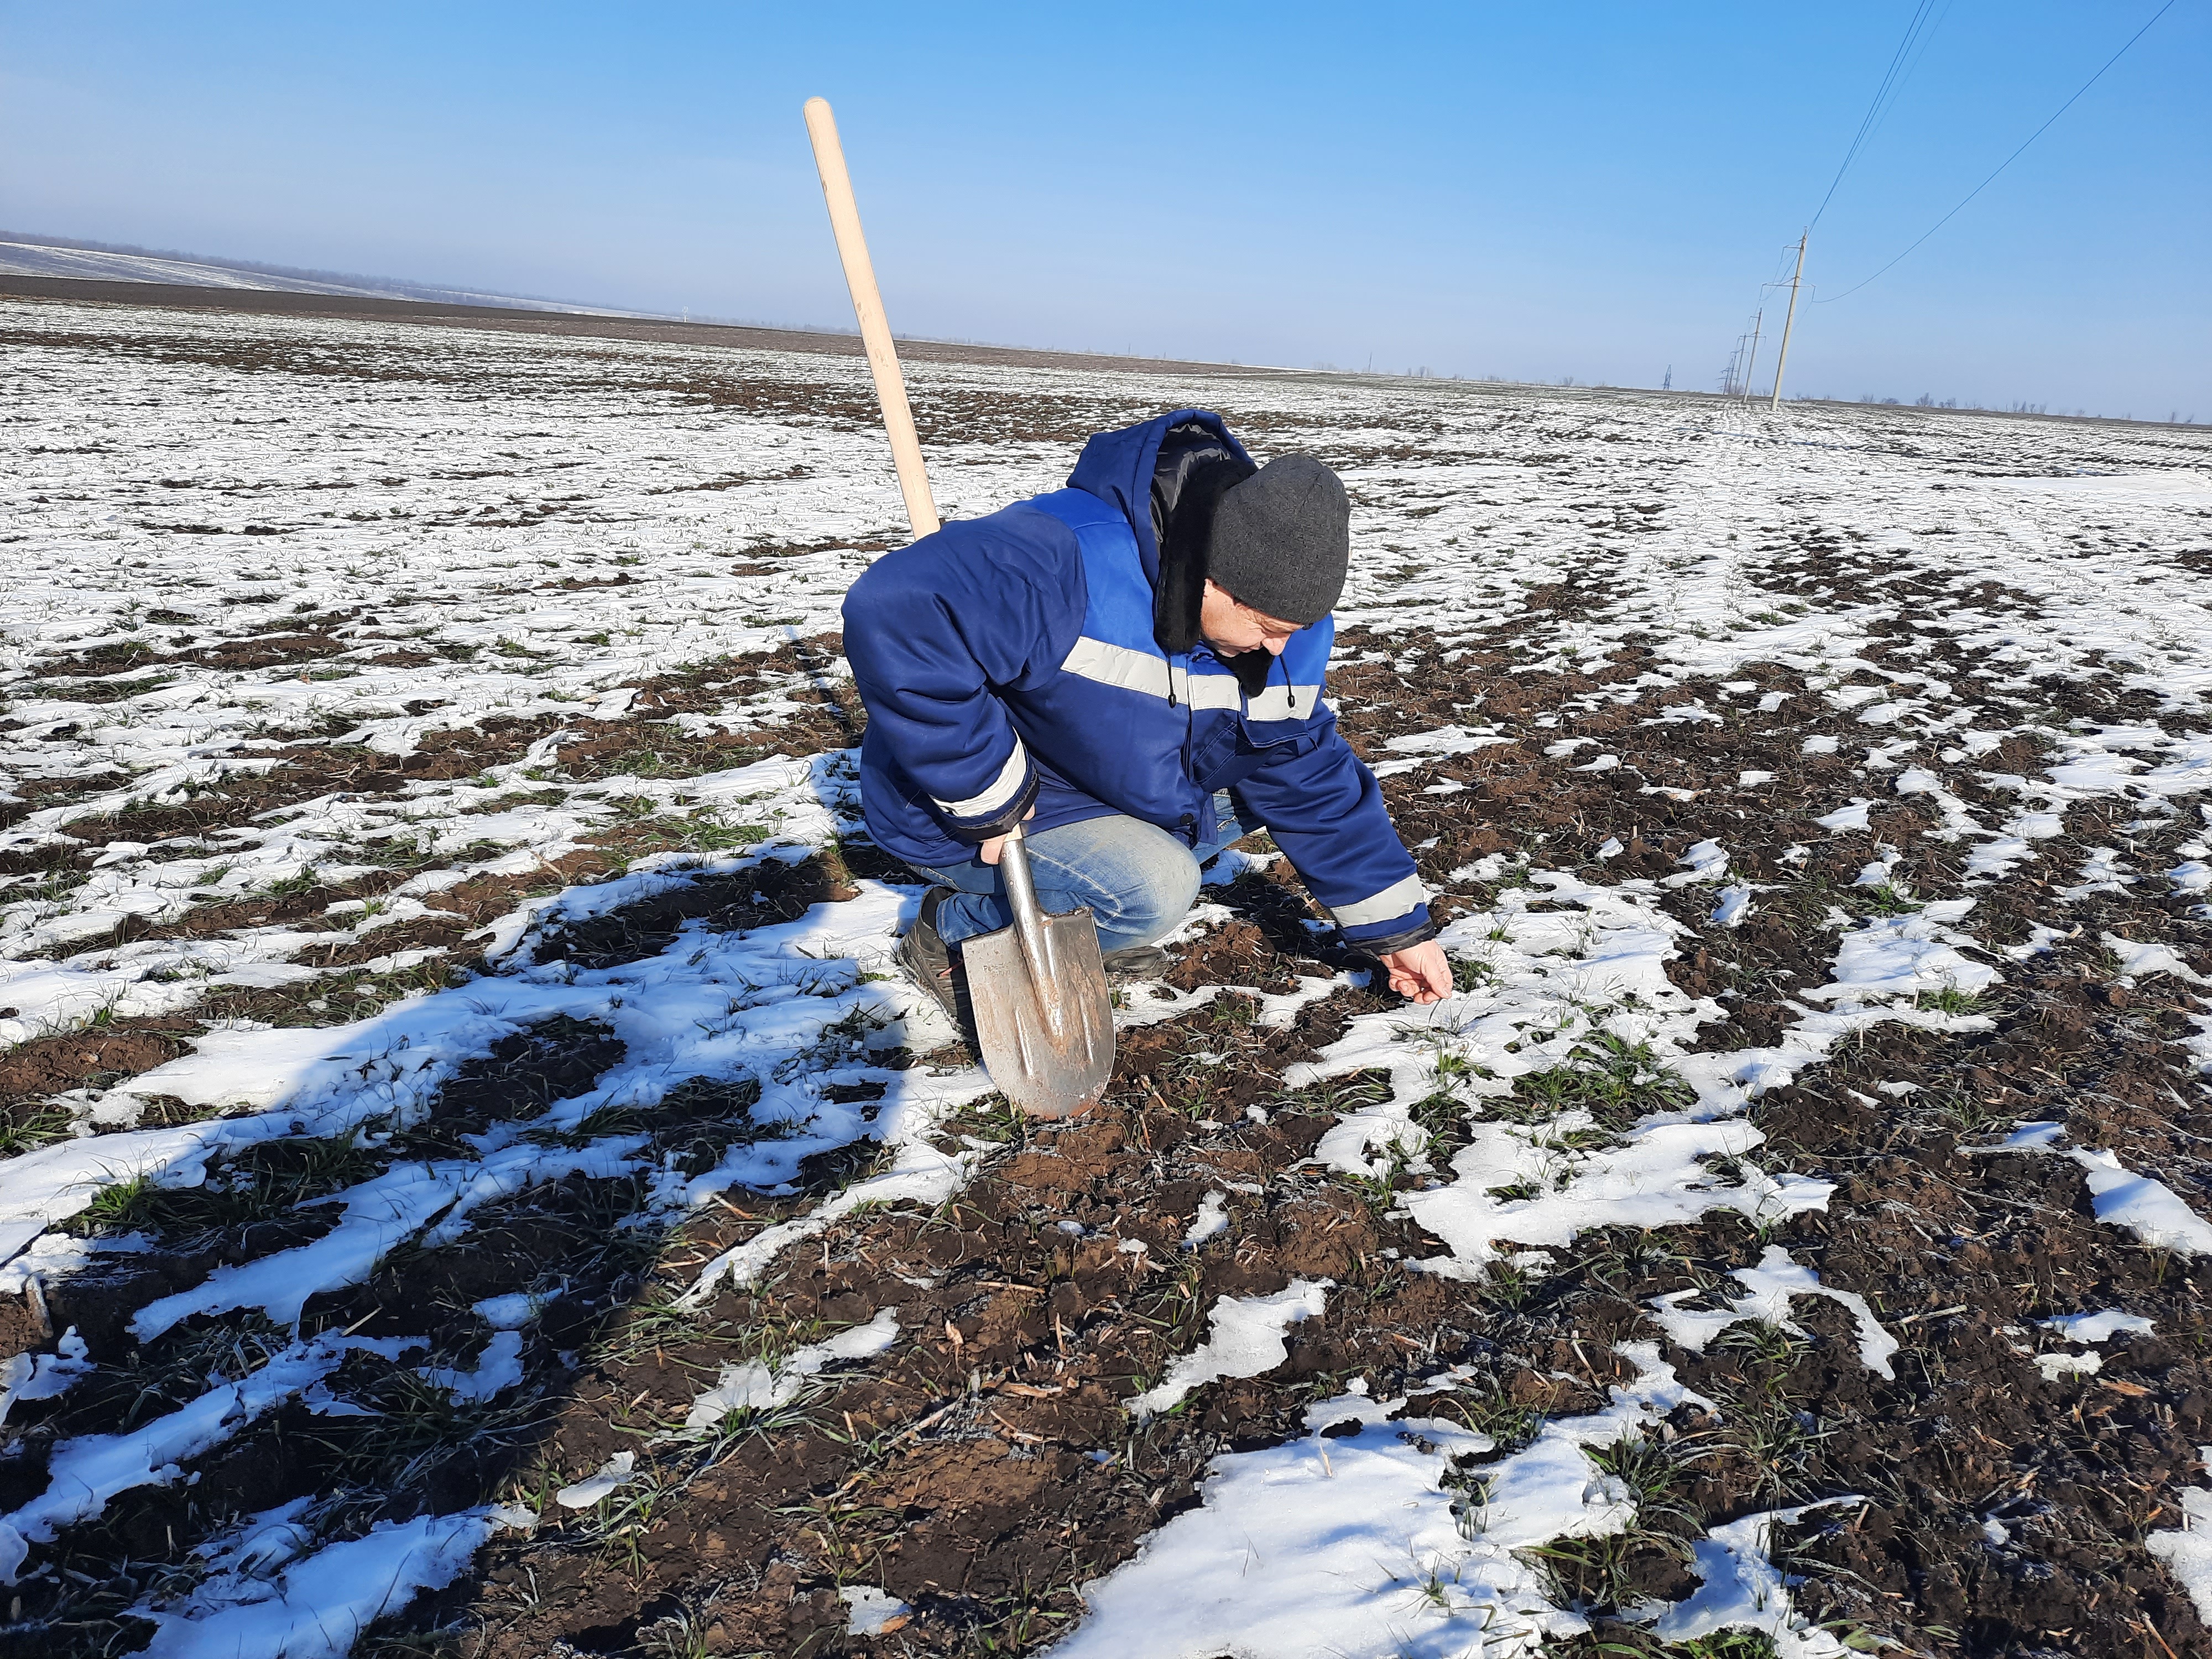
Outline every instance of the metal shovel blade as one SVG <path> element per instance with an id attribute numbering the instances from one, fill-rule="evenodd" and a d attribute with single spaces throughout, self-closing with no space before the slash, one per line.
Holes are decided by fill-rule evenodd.
<path id="1" fill-rule="evenodd" d="M 1115 1049 L 1111 1002 L 1092 912 L 1085 908 L 1063 915 L 1044 915 L 1037 907 L 1030 881 L 1026 854 L 1018 831 L 1009 836 L 1000 861 L 1016 921 L 1011 927 L 964 941 L 961 948 L 971 1011 L 983 1062 L 994 1083 L 1017 1107 L 1033 1116 L 1060 1119 L 1082 1110 L 1098 1100 L 1110 1079 Z"/>

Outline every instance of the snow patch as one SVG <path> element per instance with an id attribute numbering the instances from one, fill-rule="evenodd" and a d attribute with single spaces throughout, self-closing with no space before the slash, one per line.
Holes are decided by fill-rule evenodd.
<path id="1" fill-rule="evenodd" d="M 1397 1402 L 1334 1401 L 1306 1437 L 1265 1450 L 1217 1456 L 1200 1490 L 1201 1503 L 1147 1538 L 1133 1560 L 1084 1588 L 1088 1619 L 1052 1650 L 1053 1659 L 1182 1659 L 1225 1653 L 1361 1659 L 1455 1659 L 1474 1651 L 1491 1659 L 1534 1659 L 1543 1644 L 1587 1631 L 1587 1620 L 1547 1599 L 1545 1576 L 1525 1552 L 1557 1539 L 1618 1534 L 1635 1518 L 1629 1492 L 1591 1462 L 1588 1451 L 1640 1431 L 1692 1396 L 1649 1342 L 1620 1345 L 1639 1373 L 1598 1413 L 1547 1422 L 1526 1449 L 1463 1474 L 1460 1463 L 1495 1449 L 1492 1440 L 1445 1419 L 1389 1419 Z M 1426 1388 L 1450 1387 L 1449 1373 Z"/>
<path id="2" fill-rule="evenodd" d="M 635 1477 L 635 1451 L 626 1450 L 614 1454 L 592 1475 L 561 1488 L 555 1494 L 556 1501 L 565 1508 L 580 1510 L 594 1506 Z"/>
<path id="3" fill-rule="evenodd" d="M 365 1537 L 334 1543 L 288 1566 L 271 1579 L 228 1573 L 204 1585 L 193 1596 L 166 1607 L 145 1603 L 131 1611 L 159 1626 L 145 1653 L 158 1659 L 343 1659 L 362 1633 L 377 1620 L 397 1612 L 422 1591 L 442 1589 L 468 1570 L 476 1552 L 504 1522 L 502 1515 L 483 1508 L 447 1516 L 425 1516 L 401 1523 L 379 1522 Z"/>
<path id="4" fill-rule="evenodd" d="M 1881 1323 L 1863 1296 L 1822 1285 L 1814 1271 L 1796 1261 L 1784 1247 L 1768 1245 L 1757 1266 L 1735 1270 L 1731 1276 L 1745 1287 L 1745 1295 L 1729 1299 L 1723 1310 L 1708 1310 L 1684 1306 L 1703 1293 L 1695 1290 L 1671 1292 L 1653 1299 L 1658 1322 L 1678 1346 L 1702 1354 L 1708 1344 L 1733 1324 L 1752 1319 L 1802 1336 L 1805 1333 L 1789 1319 L 1790 1304 L 1796 1296 L 1822 1296 L 1850 1310 L 1858 1325 L 1861 1363 L 1886 1378 L 1895 1377 L 1890 1361 L 1901 1345 Z"/>
<path id="5" fill-rule="evenodd" d="M 518 1329 L 496 1330 L 481 1352 L 475 1365 L 468 1370 L 442 1367 L 418 1368 L 417 1374 L 432 1385 L 447 1390 L 457 1401 L 473 1402 L 489 1399 L 524 1381 L 522 1360 L 523 1335 Z"/>
<path id="6" fill-rule="evenodd" d="M 1196 1249 L 1207 1239 L 1226 1231 L 1229 1222 L 1224 1194 L 1215 1191 L 1207 1193 L 1202 1200 L 1195 1217 L 1183 1235 L 1182 1244 L 1185 1249 Z"/>
<path id="7" fill-rule="evenodd" d="M 894 1308 L 879 1310 L 870 1322 L 845 1330 L 823 1342 L 803 1346 L 773 1365 L 758 1360 L 723 1367 L 716 1386 L 695 1398 L 687 1417 L 686 1428 L 694 1431 L 711 1429 L 733 1411 L 769 1411 L 797 1398 L 808 1381 L 832 1364 L 862 1359 L 886 1351 L 895 1345 L 901 1328 Z"/>
<path id="8" fill-rule="evenodd" d="M 65 1439 L 55 1446 L 48 1460 L 46 1487 L 41 1495 L 0 1518 L 0 1583 L 13 1584 L 32 1545 L 52 1540 L 60 1528 L 97 1517 L 118 1493 L 146 1485 L 167 1485 L 182 1478 L 181 1462 L 206 1452 L 256 1419 L 320 1382 L 352 1351 L 392 1352 L 409 1341 L 337 1336 L 292 1344 L 241 1380 L 222 1383 L 177 1409 L 128 1431 Z"/>
<path id="9" fill-rule="evenodd" d="M 2064 1136 L 2064 1125 L 2052 1121 L 2021 1124 L 2006 1140 L 1993 1146 L 1972 1149 L 1981 1152 L 2052 1151 L 2070 1158 L 2084 1169 L 2094 1215 L 2100 1221 L 2132 1231 L 2144 1244 L 2189 1255 L 2212 1255 L 2212 1228 L 2165 1183 L 2124 1168 L 2115 1153 L 2101 1148 L 2060 1148 L 2056 1143 Z"/>
<path id="10" fill-rule="evenodd" d="M 2170 946 L 2154 941 L 2133 941 L 2107 931 L 2100 934 L 2100 941 L 2116 957 L 2124 974 L 2136 978 L 2155 974 L 2166 974 L 2195 985 L 2212 985 L 2212 981 L 2193 970 Z"/>
<path id="11" fill-rule="evenodd" d="M 1910 915 L 1874 919 L 1842 939 L 1832 982 L 1802 993 L 1808 1000 L 1861 1005 L 1873 999 L 1917 996 L 1920 992 L 1954 989 L 1977 995 L 2002 977 L 1994 967 L 1968 959 L 1960 947 L 1973 948 L 1975 941 L 1944 925 L 1962 918 L 1976 902 L 1960 899 L 1929 904 Z"/>
<path id="12" fill-rule="evenodd" d="M 2154 1323 L 2148 1318 L 2114 1310 L 2102 1310 L 2049 1318 L 2038 1322 L 2042 1327 L 2055 1331 L 2064 1340 L 2083 1345 L 2099 1345 L 2120 1334 L 2147 1334 L 2154 1333 Z"/>
<path id="13" fill-rule="evenodd" d="M 1844 1659 L 1850 1651 L 1841 1641 L 1796 1613 L 1786 1579 L 1770 1559 L 1773 1529 L 1820 1509 L 1863 1500 L 1856 1497 L 1839 1497 L 1813 1504 L 1752 1515 L 1717 1528 L 1694 1543 L 1695 1569 L 1704 1583 L 1690 1598 L 1668 1608 L 1653 1626 L 1654 1633 L 1668 1643 L 1685 1643 L 1728 1629 L 1747 1629 L 1765 1634 L 1774 1645 L 1777 1659 Z"/>
<path id="14" fill-rule="evenodd" d="M 911 1616 L 910 1606 L 877 1586 L 849 1586 L 840 1587 L 838 1596 L 847 1605 L 849 1633 L 860 1637 L 872 1637 L 891 1632 L 902 1626 Z"/>
<path id="15" fill-rule="evenodd" d="M 1128 1410 L 1140 1419 L 1170 1410 L 1194 1389 L 1220 1379 L 1257 1376 L 1274 1369 L 1288 1358 L 1286 1333 L 1290 1325 L 1324 1313 L 1326 1291 L 1333 1281 L 1296 1279 L 1279 1292 L 1249 1298 L 1219 1298 L 1210 1311 L 1208 1339 L 1190 1353 L 1176 1358 L 1160 1383 L 1128 1401 Z"/>
<path id="16" fill-rule="evenodd" d="M 98 1368 L 87 1358 L 88 1346 L 72 1325 L 58 1341 L 56 1354 L 17 1353 L 0 1367 L 0 1424 L 3 1424 L 15 1404 L 59 1397 L 81 1378 Z"/>
<path id="17" fill-rule="evenodd" d="M 2212 1623 L 2212 1488 L 2195 1486 L 2182 1489 L 2179 1497 L 2184 1522 L 2180 1528 L 2153 1532 L 2145 1541 L 2150 1553 L 2164 1560 L 2189 1595 L 2202 1619 Z"/>

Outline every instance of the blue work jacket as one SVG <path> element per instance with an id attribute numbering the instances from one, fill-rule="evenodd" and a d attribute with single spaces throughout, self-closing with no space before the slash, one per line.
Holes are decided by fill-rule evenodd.
<path id="1" fill-rule="evenodd" d="M 1194 845 L 1212 830 L 1211 795 L 1229 787 L 1258 818 L 1352 943 L 1370 950 L 1399 949 L 1431 933 L 1424 889 L 1390 821 L 1376 779 L 1345 742 L 1322 696 L 1334 625 L 1328 617 L 1293 635 L 1256 692 L 1203 643 L 1170 653 L 1155 640 L 1155 591 L 1161 568 L 1149 494 L 1164 435 L 1202 427 L 1247 466 L 1249 459 L 1215 414 L 1184 410 L 1089 441 L 1066 489 L 1015 503 L 983 519 L 956 522 L 880 559 L 854 583 L 844 603 L 844 648 L 870 717 L 861 751 L 862 800 L 871 836 L 891 854 L 925 868 L 961 862 L 1036 806 L 1032 832 L 1116 812 L 1138 817 Z"/>

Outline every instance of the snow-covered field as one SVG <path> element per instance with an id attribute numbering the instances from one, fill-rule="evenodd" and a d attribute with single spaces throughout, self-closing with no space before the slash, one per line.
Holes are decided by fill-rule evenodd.
<path id="1" fill-rule="evenodd" d="M 1008 1121 L 950 1028 L 889 969 L 918 891 L 860 832 L 836 609 L 853 575 L 901 538 L 898 498 L 856 360 L 384 325 L 0 301 L 0 542 L 11 558 L 0 830 L 0 1553 L 23 1651 L 612 1653 L 1554 1654 L 1911 1651 L 2212 1654 L 2212 1487 L 2196 1443 L 2212 1439 L 2212 438 L 2181 430 L 1809 405 L 1776 417 L 1706 399 L 1319 377 L 1170 379 L 932 363 L 909 376 L 940 505 L 958 517 L 1060 483 L 1086 433 L 1185 404 L 1220 409 L 1262 455 L 1309 449 L 1345 472 L 1358 513 L 1334 700 L 1440 895 L 1461 993 L 1419 1012 L 1369 989 L 1263 841 L 1217 870 L 1170 976 L 1127 994 L 1121 1073 L 1098 1120 L 1050 1131 Z"/>

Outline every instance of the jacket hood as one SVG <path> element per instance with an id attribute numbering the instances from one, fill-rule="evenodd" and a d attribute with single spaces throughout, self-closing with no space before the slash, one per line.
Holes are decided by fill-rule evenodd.
<path id="1" fill-rule="evenodd" d="M 1218 445 L 1249 470 L 1255 465 L 1217 413 L 1185 408 L 1120 430 L 1097 434 L 1089 440 L 1067 483 L 1120 508 L 1133 530 L 1146 580 L 1158 588 L 1161 573 L 1161 551 L 1153 514 L 1158 489 L 1178 489 L 1187 470 L 1173 468 L 1156 481 L 1162 444 L 1172 429 L 1180 441 L 1194 440 L 1207 451 Z M 1160 503 L 1162 510 L 1172 513 L 1173 499 Z"/>

